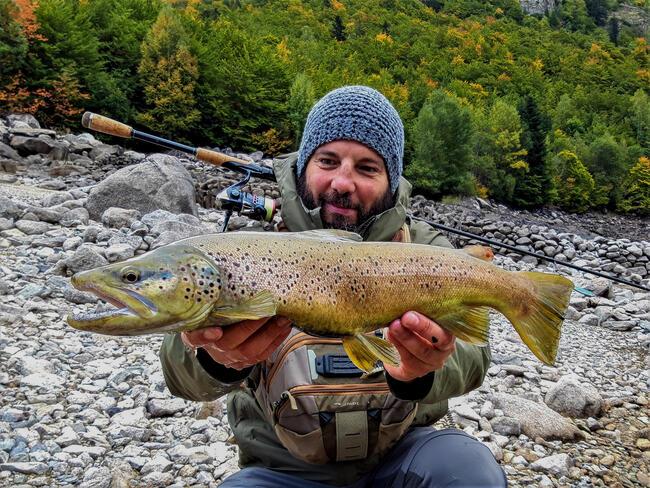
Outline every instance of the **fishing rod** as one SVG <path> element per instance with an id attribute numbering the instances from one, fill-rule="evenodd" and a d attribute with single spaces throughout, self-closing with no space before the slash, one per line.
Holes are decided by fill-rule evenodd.
<path id="1" fill-rule="evenodd" d="M 641 285 L 618 277 L 597 271 L 588 269 L 566 262 L 557 260 L 554 258 L 532 252 L 504 243 L 486 238 L 472 233 L 433 222 L 429 220 L 411 215 L 410 218 L 425 222 L 435 228 L 483 242 L 497 247 L 504 248 L 517 253 L 531 256 L 541 260 L 548 261 L 558 265 L 564 266 L 611 280 L 647 291 L 650 291 L 650 288 Z"/>
<path id="2" fill-rule="evenodd" d="M 272 168 L 259 165 L 209 149 L 193 147 L 137 130 L 126 124 L 104 116 L 90 112 L 85 112 L 82 117 L 82 127 L 113 136 L 129 139 L 136 139 L 170 149 L 178 150 L 189 154 L 204 162 L 241 173 L 245 175 L 242 180 L 222 190 L 216 197 L 221 209 L 225 210 L 225 217 L 221 232 L 225 231 L 233 212 L 249 217 L 256 220 L 270 221 L 279 208 L 279 200 L 246 192 L 242 189 L 249 181 L 252 176 L 271 181 L 275 181 L 275 175 Z"/>
<path id="3" fill-rule="evenodd" d="M 257 220 L 270 222 L 281 206 L 280 200 L 252 194 L 242 189 L 253 176 L 270 181 L 276 181 L 273 169 L 259 165 L 215 151 L 203 148 L 196 148 L 137 130 L 125 124 L 97 114 L 86 112 L 81 119 L 83 127 L 110 135 L 130 139 L 136 139 L 190 154 L 202 161 L 244 174 L 244 178 L 218 193 L 216 197 L 219 207 L 226 212 L 221 232 L 227 229 L 229 220 L 233 212 Z M 412 219 L 422 221 L 440 230 L 459 235 L 518 253 L 528 255 L 538 259 L 574 269 L 646 291 L 650 291 L 650 288 L 615 276 L 585 268 L 499 242 L 469 232 L 439 224 L 423 218 L 409 215 Z"/>

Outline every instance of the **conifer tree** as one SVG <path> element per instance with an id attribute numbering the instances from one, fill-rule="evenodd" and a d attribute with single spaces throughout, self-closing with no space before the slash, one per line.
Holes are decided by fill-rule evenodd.
<path id="1" fill-rule="evenodd" d="M 336 40 L 341 42 L 346 40 L 345 27 L 340 16 L 336 14 L 332 30 L 332 35 Z"/>
<path id="2" fill-rule="evenodd" d="M 527 152 L 526 159 L 528 166 L 528 172 L 518 180 L 512 201 L 517 205 L 524 207 L 532 207 L 539 206 L 548 201 L 554 190 L 550 172 L 546 162 L 546 149 L 545 142 L 547 133 L 546 124 L 536 102 L 531 96 L 526 96 L 520 110 L 520 115 L 524 128 L 523 145 Z"/>
<path id="3" fill-rule="evenodd" d="M 200 118 L 200 113 L 196 107 L 195 90 L 199 74 L 197 58 L 192 54 L 187 42 L 188 35 L 177 13 L 166 7 L 160 13 L 142 45 L 142 59 L 138 70 L 143 83 L 147 108 L 137 116 L 138 121 L 155 131 L 168 137 L 180 138 L 187 137 L 190 131 Z"/>

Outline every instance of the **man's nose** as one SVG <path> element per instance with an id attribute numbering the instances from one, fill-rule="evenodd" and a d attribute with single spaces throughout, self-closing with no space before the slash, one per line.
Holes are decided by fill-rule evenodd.
<path id="1" fill-rule="evenodd" d="M 331 188 L 335 190 L 338 194 L 346 194 L 354 192 L 355 188 L 355 183 L 353 178 L 349 170 L 344 167 L 338 169 L 331 182 Z"/>

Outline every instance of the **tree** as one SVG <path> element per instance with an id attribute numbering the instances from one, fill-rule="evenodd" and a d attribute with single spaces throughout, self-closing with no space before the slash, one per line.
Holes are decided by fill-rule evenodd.
<path id="1" fill-rule="evenodd" d="M 605 26 L 607 22 L 608 9 L 606 0 L 585 0 L 586 8 L 588 15 L 593 19 L 597 26 Z"/>
<path id="2" fill-rule="evenodd" d="M 473 193 L 474 187 L 471 171 L 473 130 L 469 110 L 461 106 L 457 99 L 437 89 L 422 107 L 416 119 L 411 138 L 414 146 L 412 163 L 406 167 L 405 174 L 417 190 L 430 197 L 440 197 L 444 195 L 468 195 Z"/>
<path id="3" fill-rule="evenodd" d="M 615 17 L 613 17 L 609 20 L 608 27 L 609 40 L 617 46 L 619 45 L 620 29 L 619 20 Z"/>
<path id="4" fill-rule="evenodd" d="M 560 207 L 570 212 L 582 213 L 590 208 L 592 202 L 591 197 L 595 186 L 593 178 L 584 165 L 574 153 L 570 151 L 564 150 L 555 156 L 555 165 L 557 169 L 556 182 L 557 187 L 562 189 L 557 195 L 555 201 Z"/>
<path id="5" fill-rule="evenodd" d="M 527 173 L 518 179 L 513 198 L 513 203 L 519 206 L 528 207 L 540 206 L 551 199 L 554 190 L 553 183 L 549 169 L 546 163 L 546 149 L 545 142 L 547 134 L 546 122 L 535 101 L 531 96 L 526 96 L 519 111 L 524 128 L 523 137 L 523 145 L 527 152 L 526 159 L 528 167 Z"/>
<path id="6" fill-rule="evenodd" d="M 484 128 L 486 138 L 484 151 L 491 161 L 488 171 L 484 171 L 482 179 L 489 189 L 492 196 L 497 199 L 506 203 L 512 203 L 517 181 L 525 176 L 528 170 L 528 163 L 524 160 L 527 152 L 522 145 L 522 136 L 523 130 L 519 113 L 515 107 L 502 100 L 497 100 L 491 108 Z"/>
<path id="7" fill-rule="evenodd" d="M 621 195 L 621 184 L 626 172 L 626 152 L 624 147 L 620 145 L 610 133 L 607 132 L 602 135 L 595 138 L 588 147 L 585 162 L 590 172 L 594 177 L 596 185 L 594 196 L 594 200 L 597 205 L 604 205 L 614 208 Z"/>
<path id="8" fill-rule="evenodd" d="M 288 104 L 288 116 L 294 135 L 294 147 L 297 148 L 300 143 L 305 122 L 308 114 L 315 102 L 315 95 L 313 86 L 310 79 L 303 73 L 299 73 L 296 77 L 291 87 Z"/>
<path id="9" fill-rule="evenodd" d="M 200 41 L 199 55 L 200 77 L 197 92 L 198 106 L 202 107 L 202 117 L 197 132 L 206 143 L 214 145 L 232 145 L 243 150 L 255 150 L 257 145 L 253 141 L 264 134 L 271 135 L 270 129 L 287 127 L 287 98 L 290 87 L 286 64 L 278 55 L 275 43 L 268 45 L 264 40 L 226 20 L 219 20 L 206 28 Z M 290 135 L 276 132 L 272 139 L 287 141 Z"/>
<path id="10" fill-rule="evenodd" d="M 644 216 L 650 216 L 650 158 L 642 156 L 635 165 L 631 168 L 623 186 L 624 188 L 621 200 L 617 208 L 621 211 L 626 212 L 634 212 Z"/>
<path id="11" fill-rule="evenodd" d="M 191 52 L 186 40 L 189 36 L 177 14 L 172 10 L 167 8 L 162 10 L 147 36 L 142 47 L 142 59 L 138 71 L 142 80 L 147 108 L 138 115 L 137 119 L 146 126 L 168 137 L 187 137 L 194 125 L 200 119 L 200 113 L 196 106 L 195 91 L 198 78 L 198 65 L 197 58 Z"/>
<path id="12" fill-rule="evenodd" d="M 332 35 L 337 41 L 341 42 L 346 40 L 345 27 L 340 16 L 336 14 L 334 21 L 332 29 Z"/>
<path id="13" fill-rule="evenodd" d="M 638 89 L 634 94 L 632 98 L 632 124 L 638 144 L 646 151 L 646 155 L 650 156 L 650 97 L 643 89 Z"/>

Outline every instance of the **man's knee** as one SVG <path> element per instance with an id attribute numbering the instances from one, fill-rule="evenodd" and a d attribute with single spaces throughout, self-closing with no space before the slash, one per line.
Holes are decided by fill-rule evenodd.
<path id="1" fill-rule="evenodd" d="M 461 431 L 454 429 L 447 429 L 433 432 L 422 442 L 418 444 L 409 464 L 405 481 L 405 486 L 442 486 L 477 487 L 502 487 L 507 485 L 505 474 L 495 459 L 490 450 L 479 441 Z M 425 484 L 412 484 L 418 480 Z"/>

